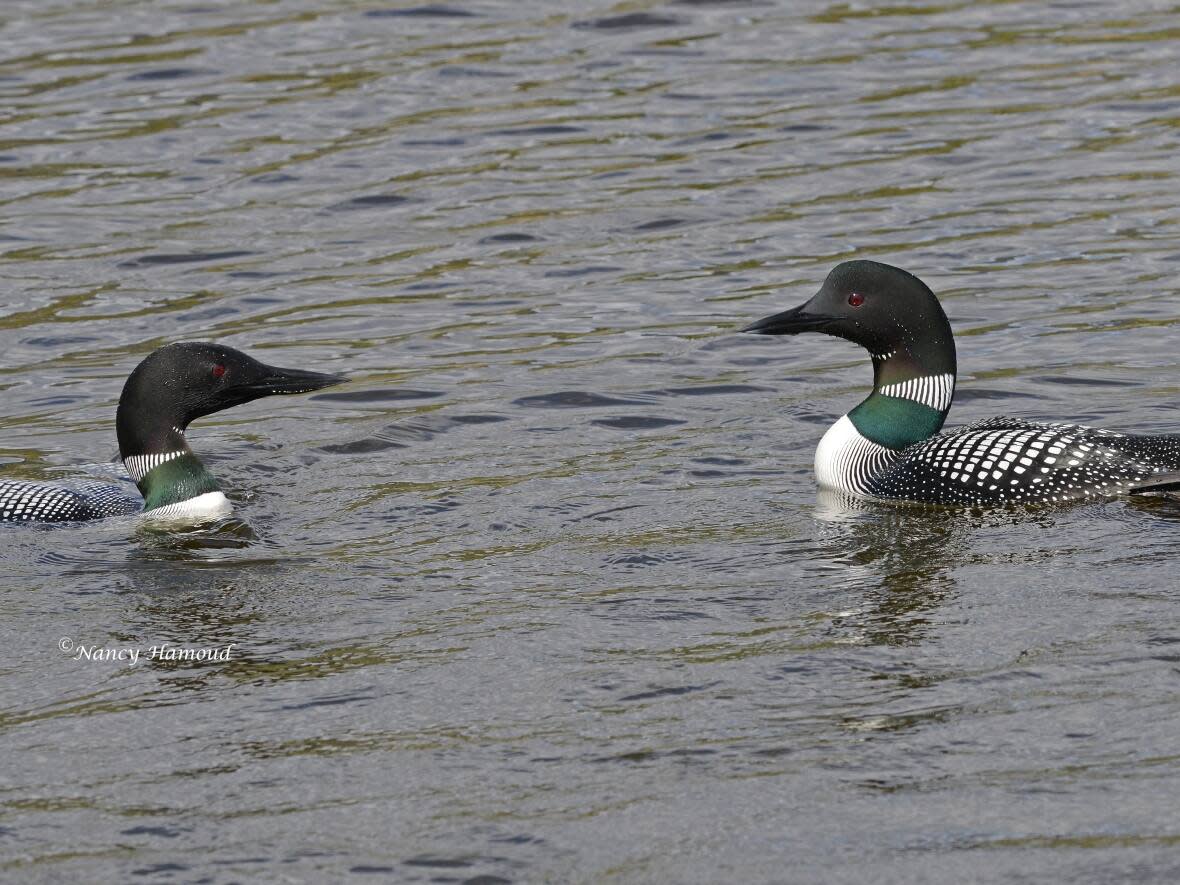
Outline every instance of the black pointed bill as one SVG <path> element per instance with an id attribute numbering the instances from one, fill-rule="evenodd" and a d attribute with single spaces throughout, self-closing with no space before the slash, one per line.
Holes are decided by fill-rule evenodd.
<path id="1" fill-rule="evenodd" d="M 739 331 L 767 335 L 787 335 L 813 331 L 823 331 L 826 326 L 839 318 L 833 316 L 808 312 L 805 304 L 795 308 L 763 318 Z"/>
<path id="2" fill-rule="evenodd" d="M 233 392 L 244 395 L 249 399 L 278 394 L 284 395 L 311 392 L 342 383 L 348 380 L 345 375 L 314 372 L 305 370 L 280 368 L 260 364 L 261 374 L 233 388 Z"/>

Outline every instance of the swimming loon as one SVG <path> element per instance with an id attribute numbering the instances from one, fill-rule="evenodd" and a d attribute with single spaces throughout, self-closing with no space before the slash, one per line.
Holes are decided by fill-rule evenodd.
<path id="1" fill-rule="evenodd" d="M 71 487 L 20 480 L 0 481 L 0 522 L 59 522 L 89 520 L 141 512 L 154 520 L 199 522 L 226 516 L 233 509 L 215 480 L 187 444 L 184 433 L 191 420 L 272 394 L 293 394 L 321 389 L 347 380 L 341 375 L 272 367 L 262 363 L 233 348 L 210 343 L 186 342 L 162 346 L 143 360 L 130 374 L 121 393 L 115 421 L 122 462 L 144 498 L 140 503 L 116 487 L 89 480 Z"/>
<path id="2" fill-rule="evenodd" d="M 956 352 L 950 324 L 934 294 L 920 279 L 901 269 L 868 260 L 841 263 L 830 272 L 817 294 L 799 307 L 761 319 L 741 331 L 772 335 L 820 332 L 861 344 L 872 357 L 874 380 L 872 394 L 829 428 L 815 452 L 815 472 L 820 486 L 868 498 L 936 504 L 983 505 L 1010 502 L 1061 502 L 1131 493 L 1171 492 L 1180 489 L 1180 436 L 1138 436 L 1073 424 L 1043 423 L 1001 416 L 939 434 L 951 406 L 956 380 Z"/>

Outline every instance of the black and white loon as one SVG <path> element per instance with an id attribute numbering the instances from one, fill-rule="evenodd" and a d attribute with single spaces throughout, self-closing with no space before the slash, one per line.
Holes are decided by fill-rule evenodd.
<path id="1" fill-rule="evenodd" d="M 90 481 L 71 487 L 20 480 L 0 480 L 0 522 L 62 522 L 87 520 L 140 513 L 154 520 L 200 522 L 227 516 L 233 509 L 215 480 L 187 444 L 184 433 L 191 420 L 272 394 L 292 394 L 317 390 L 345 381 L 344 376 L 268 366 L 233 348 L 210 343 L 186 342 L 161 347 L 143 360 L 128 377 L 118 404 L 116 426 L 122 462 L 144 498 L 141 503 L 117 487 Z"/>
<path id="2" fill-rule="evenodd" d="M 872 394 L 828 429 L 815 453 L 815 471 L 819 485 L 862 497 L 933 504 L 984 505 L 1011 502 L 1061 502 L 1134 493 L 1180 490 L 1180 435 L 1139 436 L 1071 424 L 1043 423 L 1001 416 L 939 434 L 952 403 L 956 380 L 956 352 L 950 324 L 934 294 L 922 281 L 904 270 L 870 260 L 844 262 L 831 271 L 817 294 L 801 306 L 762 319 L 741 331 L 772 335 L 820 332 L 853 341 L 869 351 L 875 373 Z"/>

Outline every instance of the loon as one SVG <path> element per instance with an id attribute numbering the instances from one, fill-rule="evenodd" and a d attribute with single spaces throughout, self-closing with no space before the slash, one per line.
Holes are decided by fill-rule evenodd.
<path id="1" fill-rule="evenodd" d="M 761 319 L 740 331 L 768 335 L 819 332 L 852 341 L 868 350 L 875 373 L 872 394 L 830 427 L 815 452 L 815 472 L 819 486 L 863 498 L 942 505 L 980 505 L 1065 502 L 1132 494 L 1173 492 L 1180 488 L 1180 435 L 1141 436 L 1065 423 L 1042 423 L 1000 416 L 939 434 L 950 408 L 956 384 L 956 351 L 950 324 L 934 293 L 917 277 L 897 267 L 866 260 L 841 263 L 830 272 L 817 294 L 801 306 Z"/>
<path id="2" fill-rule="evenodd" d="M 293 394 L 321 389 L 347 380 L 341 375 L 270 367 L 231 347 L 201 342 L 183 342 L 163 346 L 146 357 L 131 373 L 122 390 L 116 416 L 116 427 L 122 462 L 144 499 L 140 503 L 117 487 L 90 480 L 71 487 L 23 480 L 0 480 L 0 522 L 73 522 L 140 513 L 153 520 L 202 522 L 227 516 L 233 509 L 215 480 L 187 444 L 184 433 L 192 420 L 272 394 Z"/>

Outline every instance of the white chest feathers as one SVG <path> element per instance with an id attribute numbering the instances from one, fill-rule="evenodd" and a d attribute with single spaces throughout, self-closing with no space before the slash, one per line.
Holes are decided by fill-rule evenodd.
<path id="1" fill-rule="evenodd" d="M 871 494 L 869 479 L 884 472 L 897 458 L 897 453 L 862 436 L 846 414 L 831 427 L 820 441 L 815 454 L 815 471 L 818 483 L 822 487 L 862 495 Z"/>
<path id="2" fill-rule="evenodd" d="M 146 511 L 141 518 L 154 524 L 163 523 L 172 525 L 183 524 L 198 524 L 222 518 L 232 513 L 232 506 L 221 490 L 205 493 L 183 501 Z"/>

